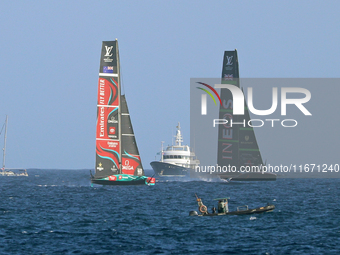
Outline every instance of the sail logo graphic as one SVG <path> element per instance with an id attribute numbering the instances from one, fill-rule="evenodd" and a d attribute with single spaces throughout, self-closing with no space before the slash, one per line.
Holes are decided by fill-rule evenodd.
<path id="1" fill-rule="evenodd" d="M 142 168 L 137 168 L 137 175 L 139 176 L 143 175 L 143 171 Z"/>
<path id="2" fill-rule="evenodd" d="M 105 46 L 106 54 L 103 56 L 107 57 L 111 57 L 113 54 L 111 52 L 113 48 L 113 46 L 108 47 L 110 46 Z"/>
<path id="3" fill-rule="evenodd" d="M 122 166 L 122 169 L 125 170 L 133 170 L 133 165 L 132 167 L 129 163 L 129 160 L 125 160 L 124 164 L 125 163 L 126 164 Z"/>
<path id="4" fill-rule="evenodd" d="M 225 65 L 225 70 L 229 71 L 233 69 L 233 61 L 232 63 L 233 56 L 226 56 L 226 61 L 227 63 Z"/>
<path id="5" fill-rule="evenodd" d="M 118 123 L 118 119 L 117 121 L 114 116 L 111 116 L 109 120 L 108 118 L 108 123 Z"/>
<path id="6" fill-rule="evenodd" d="M 97 167 L 98 172 L 99 171 L 103 171 L 105 169 L 102 167 L 102 163 L 100 162 Z"/>
<path id="7" fill-rule="evenodd" d="M 233 65 L 232 58 L 233 60 L 233 56 L 226 56 L 227 60 L 226 66 L 227 65 Z"/>
<path id="8" fill-rule="evenodd" d="M 116 181 L 117 179 L 117 177 L 113 175 L 111 176 L 109 176 L 109 180 L 112 181 Z"/>
<path id="9" fill-rule="evenodd" d="M 114 127 L 110 127 L 109 130 L 109 134 L 115 134 L 116 132 L 116 128 Z"/>
<path id="10" fill-rule="evenodd" d="M 104 56 L 105 58 L 103 59 L 105 63 L 109 63 L 113 62 L 113 58 L 109 58 L 113 56 L 112 50 L 113 48 L 113 46 L 105 46 L 105 48 L 106 52 Z"/>
<path id="11" fill-rule="evenodd" d="M 103 73 L 113 73 L 113 66 L 103 66 Z"/>
<path id="12" fill-rule="evenodd" d="M 223 79 L 224 80 L 233 80 L 233 74 L 224 74 Z"/>

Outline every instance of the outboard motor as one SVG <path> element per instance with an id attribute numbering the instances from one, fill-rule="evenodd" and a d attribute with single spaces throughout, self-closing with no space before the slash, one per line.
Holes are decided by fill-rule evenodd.
<path id="1" fill-rule="evenodd" d="M 198 216 L 198 215 L 197 211 L 190 211 L 189 214 L 189 216 Z"/>

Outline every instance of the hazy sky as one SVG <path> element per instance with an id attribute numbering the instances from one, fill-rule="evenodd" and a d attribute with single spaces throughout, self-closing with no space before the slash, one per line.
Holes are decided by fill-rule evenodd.
<path id="1" fill-rule="evenodd" d="M 181 124 L 185 143 L 189 143 L 190 107 L 190 77 L 220 77 L 224 50 L 238 49 L 241 77 L 294 77 L 339 77 L 340 55 L 340 30 L 339 1 L 194 1 L 34 1 L 1 1 L 0 34 L 0 117 L 1 127 L 7 113 L 9 117 L 6 167 L 78 169 L 95 167 L 95 136 L 97 88 L 101 42 L 118 38 L 122 70 L 122 80 L 144 168 L 151 168 L 149 164 L 160 149 L 161 140 L 170 145 L 178 120 Z M 330 137 L 339 137 L 334 126 L 329 132 Z M 338 102 L 334 102 L 334 117 L 338 116 Z"/>

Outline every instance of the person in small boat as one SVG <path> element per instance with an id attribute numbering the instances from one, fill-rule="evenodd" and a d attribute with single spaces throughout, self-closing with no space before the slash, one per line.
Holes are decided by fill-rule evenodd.
<path id="1" fill-rule="evenodd" d="M 218 213 L 225 213 L 224 208 L 224 204 L 222 200 L 219 200 L 218 203 Z"/>
<path id="2" fill-rule="evenodd" d="M 215 214 L 216 213 L 216 209 L 214 205 L 212 208 L 212 213 Z"/>
<path id="3" fill-rule="evenodd" d="M 226 198 L 224 206 L 226 214 L 227 213 L 229 212 L 228 205 L 228 201 Z"/>
<path id="4" fill-rule="evenodd" d="M 228 213 L 228 201 L 226 200 L 219 200 L 218 205 L 218 213 Z"/>

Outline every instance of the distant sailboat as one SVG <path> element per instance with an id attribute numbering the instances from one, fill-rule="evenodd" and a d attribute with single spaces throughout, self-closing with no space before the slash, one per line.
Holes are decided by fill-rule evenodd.
<path id="1" fill-rule="evenodd" d="M 2 132 L 4 127 L 5 129 L 4 138 L 3 157 L 3 162 L 2 167 L 0 172 L 0 176 L 28 176 L 27 171 L 26 169 L 10 169 L 5 167 L 6 148 L 7 134 L 8 117 L 6 114 L 6 119 L 4 124 L 0 132 L 0 135 Z"/>
<path id="2" fill-rule="evenodd" d="M 225 173 L 218 175 L 223 179 L 230 179 L 240 181 L 263 181 L 276 180 L 276 175 L 271 173 L 253 172 L 240 172 L 241 167 L 262 166 L 264 165 L 254 131 L 252 127 L 244 127 L 240 125 L 229 126 L 225 125 L 219 125 L 218 138 L 218 155 L 217 162 L 219 166 L 232 166 L 238 171 L 234 172 Z M 246 102 L 244 102 L 245 108 L 245 115 L 233 115 L 233 98 L 229 89 L 221 89 L 220 95 L 221 99 L 226 103 L 220 106 L 219 117 L 221 119 L 226 119 L 230 124 L 230 119 L 235 123 L 248 123 L 250 116 Z M 239 76 L 239 69 L 237 51 L 225 51 L 222 72 L 222 83 L 227 84 L 231 84 L 240 87 Z"/>
<path id="3" fill-rule="evenodd" d="M 118 45 L 118 40 L 113 41 L 104 41 L 102 45 L 100 68 L 99 74 L 98 91 L 96 142 L 96 162 L 95 175 L 91 177 L 91 182 L 96 184 L 107 185 L 135 185 L 146 184 L 151 185 L 155 184 L 155 178 L 144 176 L 144 171 L 138 149 L 132 125 L 125 95 L 121 95 L 120 68 Z"/>

